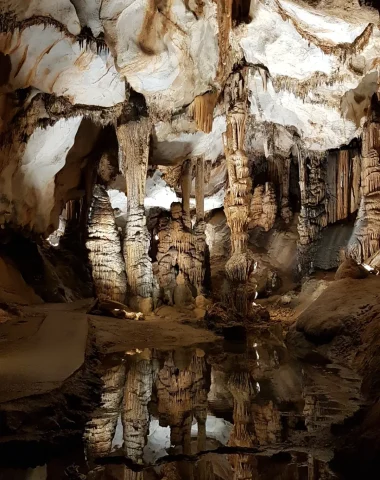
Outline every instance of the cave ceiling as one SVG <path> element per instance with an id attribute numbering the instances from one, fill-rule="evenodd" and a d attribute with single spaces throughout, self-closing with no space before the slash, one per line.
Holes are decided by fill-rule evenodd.
<path id="1" fill-rule="evenodd" d="M 227 15 L 229 0 L 73 0 L 0 0 L 0 102 L 2 135 L 30 104 L 40 104 L 37 115 L 46 130 L 27 133 L 28 145 L 17 148 L 21 160 L 17 166 L 7 165 L 10 170 L 1 180 L 2 191 L 9 189 L 9 175 L 14 184 L 20 176 L 28 176 L 30 190 L 39 189 L 41 198 L 49 198 L 37 212 L 41 229 L 50 221 L 52 195 L 45 192 L 47 188 L 54 189 L 54 176 L 62 167 L 62 158 L 73 144 L 82 118 L 88 117 L 104 125 L 113 122 L 130 100 L 130 90 L 143 96 L 154 127 L 150 163 L 165 168 L 176 165 L 185 159 L 202 155 L 207 160 L 217 164 L 224 155 L 222 134 L 227 126 L 223 90 L 230 73 L 240 66 L 248 69 L 248 111 L 246 148 L 248 155 L 289 155 L 296 141 L 301 138 L 305 150 L 324 151 L 346 145 L 361 134 L 362 121 L 367 112 L 371 97 L 378 89 L 380 31 L 378 10 L 357 0 L 270 0 L 232 1 L 232 19 Z M 208 128 L 202 128 L 194 114 L 196 99 L 207 93 L 214 102 Z M 208 196 L 215 194 L 221 178 L 220 167 L 215 180 L 211 177 Z M 36 202 L 34 193 L 24 200 L 30 212 Z M 38 178 L 27 172 L 42 164 Z M 7 192 L 7 201 L 16 199 L 14 193 Z M 160 176 L 156 184 L 163 184 Z"/>

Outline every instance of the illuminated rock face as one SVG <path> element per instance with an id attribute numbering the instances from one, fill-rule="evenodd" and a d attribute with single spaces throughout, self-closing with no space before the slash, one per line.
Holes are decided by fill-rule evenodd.
<path id="1" fill-rule="evenodd" d="M 88 226 L 88 239 L 86 245 L 89 252 L 89 258 L 92 270 L 92 274 L 97 296 L 101 299 L 109 299 L 124 303 L 127 289 L 124 260 L 122 254 L 120 237 L 116 225 L 115 219 L 107 193 L 101 186 L 96 185 L 94 189 L 90 215 Z"/>

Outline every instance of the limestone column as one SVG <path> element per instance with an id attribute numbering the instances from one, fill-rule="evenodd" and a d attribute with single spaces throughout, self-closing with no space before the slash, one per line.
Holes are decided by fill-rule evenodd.
<path id="1" fill-rule="evenodd" d="M 191 229 L 190 203 L 190 199 L 192 182 L 192 164 L 191 160 L 185 160 L 182 166 L 181 179 L 182 201 L 183 221 L 187 228 Z"/>
<path id="2" fill-rule="evenodd" d="M 366 122 L 363 128 L 362 141 L 361 201 L 352 237 L 349 244 L 348 253 L 359 262 L 364 262 L 369 260 L 380 248 L 380 138 L 380 103 L 374 94 L 371 104 L 371 109 Z"/>
<path id="3" fill-rule="evenodd" d="M 204 159 L 205 158 L 201 157 L 197 159 L 196 170 L 196 216 L 197 222 L 204 221 L 204 196 L 205 170 Z"/>
<path id="4" fill-rule="evenodd" d="M 139 120 L 120 125 L 117 130 L 117 135 L 122 156 L 122 164 L 121 169 L 125 176 L 126 180 L 128 204 L 127 209 L 127 219 L 125 232 L 123 252 L 126 266 L 127 280 L 130 297 L 130 306 L 147 314 L 152 309 L 153 277 L 152 263 L 148 253 L 150 246 L 150 235 L 147 228 L 144 203 L 146 188 L 146 180 L 149 152 L 151 129 L 151 124 L 148 118 L 143 117 Z"/>
<path id="5" fill-rule="evenodd" d="M 196 161 L 196 223 L 193 230 L 195 251 L 194 256 L 194 286 L 196 287 L 198 294 L 203 293 L 204 282 L 205 278 L 206 260 L 206 249 L 207 249 L 205 232 L 206 224 L 204 220 L 204 205 L 205 169 L 204 158 L 200 157 Z"/>
<path id="6" fill-rule="evenodd" d="M 124 303 L 126 294 L 126 284 L 125 265 L 121 250 L 121 243 L 112 207 L 107 193 L 103 187 L 95 185 L 93 193 L 93 197 L 88 224 L 88 238 L 86 245 L 89 252 L 89 259 L 92 270 L 92 275 L 95 287 L 97 297 L 101 299 L 106 299 L 113 300 Z"/>
<path id="7" fill-rule="evenodd" d="M 297 227 L 299 235 L 297 253 L 298 275 L 303 276 L 312 272 L 314 267 L 313 260 L 315 254 L 315 241 L 319 238 L 321 230 L 327 226 L 326 182 L 325 181 L 326 168 L 325 163 L 326 158 L 324 154 L 310 153 L 303 152 L 302 146 L 298 146 L 299 168 L 299 180 L 301 199 L 301 210 Z"/>
<path id="8" fill-rule="evenodd" d="M 248 227 L 250 219 L 250 208 L 252 193 L 252 182 L 248 166 L 248 159 L 244 151 L 247 95 L 246 88 L 246 72 L 243 70 L 232 75 L 225 89 L 225 101 L 227 112 L 227 129 L 223 139 L 227 164 L 228 180 L 228 187 L 225 199 L 224 206 L 227 222 L 231 230 L 231 257 L 226 264 L 226 275 L 229 282 L 228 292 L 226 294 L 226 303 L 233 305 L 241 314 L 246 314 L 250 308 L 250 299 L 254 295 L 254 291 L 250 292 L 247 284 L 255 264 L 252 252 L 248 248 Z"/>

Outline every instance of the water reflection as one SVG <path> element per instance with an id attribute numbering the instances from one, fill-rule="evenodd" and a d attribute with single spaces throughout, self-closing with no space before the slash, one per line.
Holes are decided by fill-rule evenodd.
<path id="1" fill-rule="evenodd" d="M 255 329 L 243 342 L 233 344 L 224 342 L 170 350 L 148 349 L 112 355 L 103 359 L 98 372 L 102 382 L 101 402 L 92 413 L 83 435 L 82 460 L 60 462 L 50 461 L 46 467 L 28 473 L 24 470 L 13 476 L 0 469 L 0 479 L 81 480 L 180 480 L 246 480 L 250 479 L 307 480 L 338 479 L 327 467 L 332 457 L 335 440 L 331 432 L 331 425 L 340 422 L 355 412 L 360 403 L 360 379 L 341 366 L 329 365 L 324 362 L 302 363 L 290 357 L 280 328 Z"/>
<path id="2" fill-rule="evenodd" d="M 330 425 L 357 409 L 357 402 L 348 400 L 347 395 L 359 394 L 360 381 L 354 377 L 341 379 L 338 375 L 341 371 L 332 366 L 301 364 L 290 357 L 283 340 L 280 329 L 259 329 L 247 338 L 243 346 L 223 343 L 166 351 L 146 349 L 142 352 L 107 359 L 103 366 L 102 378 L 104 386 L 101 404 L 85 431 L 86 452 L 90 465 L 94 466 L 100 456 L 127 456 L 127 464 L 133 466 L 132 470 L 122 465 L 123 476 L 114 478 L 161 478 L 212 479 L 216 478 L 241 479 L 271 478 L 298 479 L 337 478 L 328 470 L 327 463 L 332 457 Z M 144 467 L 144 471 L 136 472 L 136 466 L 154 465 L 166 456 L 171 461 L 154 469 L 155 475 Z M 231 454 L 208 453 L 228 446 L 235 449 Z M 107 468 L 98 466 L 97 472 L 107 478 Z M 277 478 L 265 473 L 277 469 L 282 472 Z M 175 461 L 180 454 L 192 456 L 185 461 Z M 260 454 L 253 455 L 257 448 Z"/>

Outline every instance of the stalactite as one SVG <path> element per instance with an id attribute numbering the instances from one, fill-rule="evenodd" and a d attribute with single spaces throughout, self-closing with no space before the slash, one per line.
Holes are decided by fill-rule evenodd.
<path id="1" fill-rule="evenodd" d="M 140 120 L 121 125 L 117 128 L 117 134 L 122 154 L 122 164 L 121 169 L 125 176 L 128 195 L 127 220 L 124 241 L 124 255 L 126 266 L 128 289 L 138 303 L 132 306 L 148 312 L 152 307 L 152 303 L 143 299 L 152 299 L 153 289 L 153 274 L 151 260 L 148 253 L 150 246 L 150 236 L 146 226 L 146 219 L 144 205 L 146 177 L 147 171 L 151 130 L 151 124 L 149 118 L 141 118 Z"/>
<path id="2" fill-rule="evenodd" d="M 362 163 L 361 182 L 362 194 L 360 206 L 352 237 L 349 243 L 348 252 L 357 262 L 361 263 L 376 253 L 380 248 L 380 160 L 379 156 L 380 148 L 380 123 L 377 123 L 377 119 L 375 114 L 379 106 L 376 96 L 372 100 L 372 110 L 369 115 L 367 122 L 364 126 L 362 140 Z"/>
<path id="3" fill-rule="evenodd" d="M 147 349 L 141 354 L 136 355 L 131 358 L 125 386 L 122 414 L 123 434 L 123 450 L 126 456 L 136 462 L 142 461 L 144 447 L 145 447 L 149 430 L 149 419 L 148 404 L 152 395 L 152 387 L 153 377 L 152 370 L 151 351 Z"/>
<path id="4" fill-rule="evenodd" d="M 192 115 L 197 125 L 198 129 L 206 133 L 210 133 L 212 131 L 213 121 L 213 113 L 217 102 L 218 96 L 218 92 L 208 92 L 200 96 L 195 97 L 195 98 L 190 106 L 190 115 Z"/>
<path id="5" fill-rule="evenodd" d="M 88 238 L 86 245 L 89 252 L 89 259 L 92 269 L 92 274 L 97 296 L 101 299 L 109 299 L 124 303 L 126 294 L 126 280 L 124 260 L 121 251 L 121 244 L 119 234 L 116 226 L 114 214 L 106 191 L 100 185 L 95 185 L 94 189 L 90 215 L 88 222 Z"/>
<path id="6" fill-rule="evenodd" d="M 275 191 L 272 183 L 266 182 L 265 186 L 263 185 L 258 185 L 255 189 L 251 200 L 250 213 L 250 229 L 258 226 L 263 228 L 265 231 L 269 231 L 273 227 L 277 213 L 277 204 Z"/>

